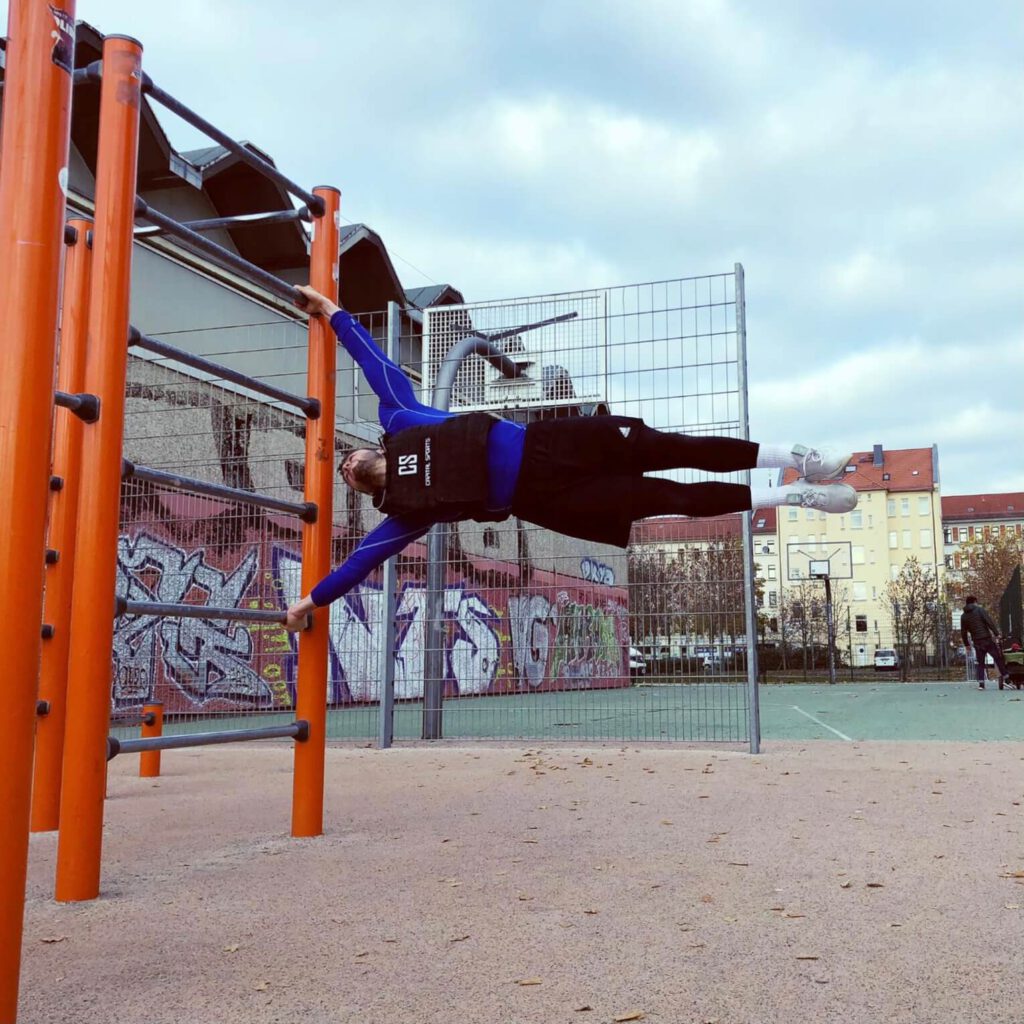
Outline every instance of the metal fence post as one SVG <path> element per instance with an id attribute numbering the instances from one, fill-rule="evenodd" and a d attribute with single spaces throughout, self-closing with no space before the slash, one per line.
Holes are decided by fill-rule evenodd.
<path id="1" fill-rule="evenodd" d="M 753 552 L 752 513 L 742 515 L 742 534 L 746 629 L 747 639 L 747 681 L 749 696 L 749 747 L 752 754 L 760 752 L 760 731 L 757 635 L 757 616 Z M 734 266 L 739 408 L 740 406 L 740 436 L 749 441 L 749 421 L 745 308 L 744 268 L 738 263 Z M 750 470 L 744 473 L 745 483 L 750 484 Z"/>
<path id="2" fill-rule="evenodd" d="M 0 304 L 6 333 L 0 349 L 0 496 L 9 512 L 0 535 L 0 620 L 13 624 L 5 656 L 6 698 L 0 721 L 0 933 L 0 1019 L 12 1021 L 16 1018 L 22 940 L 40 644 L 46 513 L 53 406 L 53 382 L 60 262 L 62 256 L 65 203 L 62 188 L 67 176 L 75 17 L 73 0 L 12 0 L 9 11 L 0 172 Z"/>
<path id="3" fill-rule="evenodd" d="M 397 556 L 393 556 L 385 562 L 383 569 L 381 614 L 382 618 L 380 632 L 378 674 L 381 686 L 379 704 L 378 745 L 381 749 L 392 747 L 394 736 L 394 683 L 396 638 L 395 617 L 397 609 Z M 398 303 L 389 302 L 387 309 L 387 325 L 386 356 L 397 364 L 400 362 L 401 312 Z"/>
<path id="4" fill-rule="evenodd" d="M 309 318 L 308 394 L 321 402 L 321 416 L 306 423 L 305 498 L 318 506 L 317 522 L 303 525 L 302 592 L 306 593 L 330 571 L 333 524 L 333 510 L 337 343 L 329 324 L 321 317 Z M 311 627 L 300 635 L 296 717 L 309 722 L 308 738 L 295 744 L 293 791 L 292 836 L 318 836 L 323 830 L 327 684 L 329 668 L 329 609 L 314 612 Z M 314 221 L 310 264 L 310 283 L 316 290 L 336 301 L 339 287 L 340 192 L 336 188 L 320 186 L 313 193 L 323 200 L 324 210 Z"/>
<path id="5" fill-rule="evenodd" d="M 47 712 L 39 718 L 36 740 L 31 826 L 32 831 L 52 831 L 59 827 L 62 764 L 66 718 L 67 673 L 70 648 L 70 617 L 74 578 L 77 535 L 75 525 L 81 480 L 81 448 L 83 432 L 89 429 L 78 416 L 66 411 L 56 416 L 53 447 L 53 467 L 63 480 L 63 487 L 52 495 L 48 544 L 60 556 L 47 572 L 45 609 L 47 622 L 55 626 L 54 636 L 44 644 L 40 670 L 39 700 L 46 702 Z M 74 219 L 68 224 L 61 316 L 58 386 L 68 392 L 81 393 L 84 387 L 89 290 L 91 275 L 91 221 Z"/>
<path id="6" fill-rule="evenodd" d="M 141 91 L 141 43 L 126 36 L 108 36 L 104 43 L 96 185 L 93 274 L 90 290 L 86 387 L 101 399 L 101 418 L 83 435 L 81 473 L 88 485 L 80 493 L 77 533 L 90 539 L 78 549 L 71 621 L 74 642 L 69 659 L 66 733 L 55 897 L 60 901 L 93 900 L 99 892 L 106 765 L 106 741 L 109 719 L 119 525 L 119 503 L 124 418 L 132 247 Z"/>

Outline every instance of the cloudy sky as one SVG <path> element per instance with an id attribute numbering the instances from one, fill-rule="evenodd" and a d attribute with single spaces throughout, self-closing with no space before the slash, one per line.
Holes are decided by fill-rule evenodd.
<path id="1" fill-rule="evenodd" d="M 130 33 L 144 42 L 144 66 L 157 82 L 232 134 L 260 145 L 299 182 L 340 184 L 346 218 L 367 223 L 383 236 L 405 286 L 451 281 L 471 301 L 728 271 L 739 261 L 746 267 L 752 435 L 757 440 L 835 444 L 859 449 L 939 445 L 944 494 L 1024 490 L 1024 5 L 1018 0 L 544 0 L 439 0 L 433 4 L 355 0 L 179 0 L 171 6 L 115 0 L 78 0 L 77 15 L 106 33 Z M 186 127 L 164 120 L 178 148 L 203 145 Z"/>

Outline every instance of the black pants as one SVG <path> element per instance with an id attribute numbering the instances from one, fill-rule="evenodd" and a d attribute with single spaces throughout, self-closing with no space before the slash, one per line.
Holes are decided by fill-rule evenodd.
<path id="1" fill-rule="evenodd" d="M 972 637 L 976 660 L 976 678 L 979 683 L 985 681 L 986 676 L 985 669 L 986 655 L 991 655 L 1000 674 L 1000 677 L 1005 678 L 1008 674 L 1008 667 L 1001 650 L 993 637 L 977 638 Z"/>
<path id="2" fill-rule="evenodd" d="M 686 484 L 643 476 L 646 472 L 678 468 L 690 468 L 714 472 L 731 472 L 755 467 L 758 444 L 728 437 L 686 435 L 657 431 L 636 418 L 601 416 L 542 421 L 528 425 L 522 464 L 512 506 L 513 514 L 546 528 L 575 537 L 626 547 L 633 521 L 655 515 L 712 516 L 751 509 L 749 486 L 714 482 Z"/>

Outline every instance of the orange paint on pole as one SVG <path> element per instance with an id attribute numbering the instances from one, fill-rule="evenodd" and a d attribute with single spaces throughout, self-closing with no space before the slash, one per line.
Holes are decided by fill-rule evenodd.
<path id="1" fill-rule="evenodd" d="M 309 318 L 308 394 L 321 402 L 320 417 L 306 422 L 305 500 L 317 503 L 318 521 L 303 526 L 302 569 L 302 591 L 305 595 L 330 571 L 333 513 L 336 369 L 337 340 L 329 324 L 321 317 Z M 300 634 L 296 710 L 296 718 L 309 721 L 309 739 L 295 744 L 293 791 L 292 835 L 298 837 L 316 836 L 323 832 L 324 778 L 326 726 L 327 678 L 329 666 L 329 610 L 315 610 L 310 628 Z M 324 214 L 315 219 L 310 262 L 310 284 L 319 292 L 336 302 L 338 291 L 340 193 L 332 187 L 318 187 L 313 193 L 325 202 Z"/>
<path id="2" fill-rule="evenodd" d="M 53 392 L 60 265 L 62 256 L 70 124 L 71 73 L 74 45 L 74 0 L 10 0 L 0 154 L 0 304 L 4 319 L 4 337 L 0 349 L 0 499 L 6 515 L 0 534 L 0 621 L 7 625 L 4 661 L 4 707 L 0 719 L 0 1021 L 16 1020 L 22 939 L 42 614 L 44 557 L 54 399 Z"/>
<path id="3" fill-rule="evenodd" d="M 164 708 L 162 702 L 153 702 L 145 705 L 143 709 L 143 721 L 141 729 L 142 738 L 162 737 Z M 160 776 L 161 766 L 161 750 L 140 752 L 139 777 L 151 778 Z"/>
<path id="4" fill-rule="evenodd" d="M 69 410 L 60 410 L 55 417 L 53 452 L 53 473 L 61 477 L 64 485 L 51 498 L 48 546 L 58 552 L 59 560 L 46 571 L 45 620 L 56 628 L 53 637 L 43 644 L 38 698 L 47 703 L 49 711 L 39 718 L 36 739 L 31 818 L 31 831 L 51 831 L 58 828 L 65 721 L 67 674 L 70 639 L 70 616 L 77 534 L 75 528 L 79 488 L 81 480 L 80 463 L 82 432 L 91 428 Z M 93 222 L 79 218 L 68 221 L 76 236 L 66 247 L 58 367 L 58 389 L 73 394 L 83 392 L 87 316 L 91 267 L 91 248 L 86 238 Z"/>
<path id="5" fill-rule="evenodd" d="M 141 43 L 125 37 L 109 36 L 104 43 L 100 111 L 92 280 L 90 291 L 85 387 L 101 399 L 101 418 L 83 434 L 81 471 L 84 484 L 79 497 L 77 532 L 90 541 L 78 547 L 70 629 L 75 640 L 69 659 L 67 712 L 56 885 L 58 901 L 90 900 L 99 894 L 106 756 L 111 688 L 111 655 L 113 640 L 131 265 L 141 90 Z"/>

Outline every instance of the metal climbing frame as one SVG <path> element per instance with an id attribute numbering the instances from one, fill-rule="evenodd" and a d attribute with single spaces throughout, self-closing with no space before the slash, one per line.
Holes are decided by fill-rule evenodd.
<path id="1" fill-rule="evenodd" d="M 141 72 L 141 44 L 124 36 L 105 39 L 102 62 L 74 75 L 81 88 L 100 82 L 100 122 L 93 227 L 82 220 L 63 235 L 67 249 L 59 391 L 52 392 L 53 345 L 37 344 L 34 365 L 3 379 L 46 381 L 49 407 L 17 416 L 20 437 L 34 415 L 49 424 L 55 406 L 70 412 L 57 414 L 53 474 L 49 481 L 53 511 L 48 551 L 35 553 L 49 571 L 40 701 L 31 710 L 40 715 L 32 828 L 51 829 L 59 822 L 56 895 L 59 900 L 86 900 L 98 895 L 111 681 L 110 660 L 115 615 L 130 622 L 144 616 L 218 618 L 281 627 L 283 606 L 213 608 L 184 592 L 176 602 L 115 599 L 121 482 L 163 493 L 249 506 L 295 521 L 302 536 L 302 587 L 308 590 L 329 568 L 333 493 L 335 339 L 320 318 L 310 320 L 306 395 L 297 395 L 142 335 L 127 322 L 135 217 L 140 217 L 214 259 L 244 279 L 288 302 L 297 296 L 294 287 L 147 206 L 135 194 L 141 95 L 163 103 L 298 196 L 306 205 L 296 216 L 314 221 L 309 280 L 322 294 L 338 295 L 338 191 L 327 186 L 308 192 L 159 89 Z M 304 502 L 296 502 L 123 459 L 126 369 L 130 344 L 300 410 L 304 415 Z M 296 739 L 292 834 L 315 835 L 322 831 L 328 637 L 326 615 L 314 615 L 300 641 L 294 722 L 201 737 L 163 737 L 164 747 L 282 736 Z M 18 205 L 26 206 L 25 195 L 42 196 L 37 217 L 54 239 L 52 266 L 33 268 L 38 280 L 32 315 L 39 322 L 56 324 L 63 203 L 37 182 L 57 180 L 57 172 L 40 173 L 34 182 L 19 181 Z M 63 149 L 60 166 L 67 164 L 70 67 L 65 67 L 60 97 L 46 93 L 22 122 L 32 126 L 54 107 L 53 131 Z M 8 62 L 4 123 L 26 100 L 17 59 Z M 38 465 L 19 467 L 41 478 L 39 497 L 45 503 L 48 429 L 38 429 Z M 18 16 L 53 21 L 53 7 L 21 1 L 11 13 Z M 31 151 L 35 140 L 16 137 L 17 128 L 4 134 L 4 170 L 16 162 L 5 158 L 19 146 Z M 30 770 L 32 750 L 16 749 L 21 784 Z M 7 578 L 32 579 L 32 571 L 5 563 Z M 27 532 L 21 534 L 24 558 L 34 551 Z M 4 404 L 4 424 L 13 417 Z M 17 480 L 20 499 L 26 480 Z"/>

